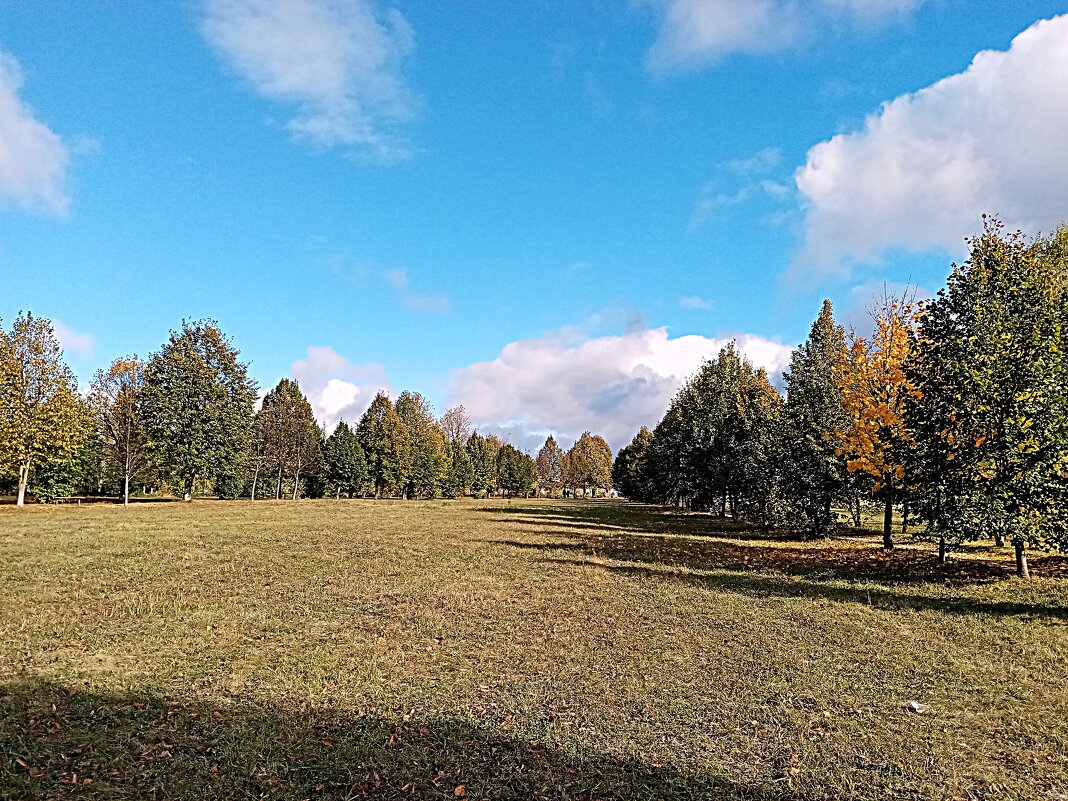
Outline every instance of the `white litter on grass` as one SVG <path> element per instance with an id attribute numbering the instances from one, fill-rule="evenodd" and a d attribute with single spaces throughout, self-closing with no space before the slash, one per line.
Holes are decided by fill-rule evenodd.
<path id="1" fill-rule="evenodd" d="M 911 712 L 919 714 L 925 713 L 929 711 L 931 707 L 928 705 L 918 701 L 913 700 L 906 703 L 906 709 Z"/>

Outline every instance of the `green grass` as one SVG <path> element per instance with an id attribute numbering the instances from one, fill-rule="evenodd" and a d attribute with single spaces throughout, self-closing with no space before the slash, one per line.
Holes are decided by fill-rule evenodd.
<path id="1" fill-rule="evenodd" d="M 353 501 L 247 502 L 0 509 L 0 798 L 383 798 L 1064 799 L 1068 794 L 1068 580 L 1063 559 L 1033 558 L 1034 580 L 1013 580 L 1010 552 L 976 547 L 940 568 L 929 545 L 883 554 L 872 536 L 814 542 L 763 537 L 714 519 L 618 503 L 513 500 L 417 503 Z M 911 699 L 931 705 L 924 715 L 905 711 Z"/>

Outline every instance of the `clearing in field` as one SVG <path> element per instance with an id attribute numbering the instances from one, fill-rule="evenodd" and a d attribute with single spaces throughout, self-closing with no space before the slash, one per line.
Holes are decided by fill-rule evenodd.
<path id="1" fill-rule="evenodd" d="M 7 798 L 607 798 L 724 799 L 917 798 L 1063 799 L 1068 791 L 1068 578 L 1055 558 L 1035 559 L 1033 581 L 1011 580 L 1011 554 L 976 548 L 939 569 L 930 546 L 885 554 L 867 537 L 814 542 L 767 538 L 710 518 L 621 503 L 517 500 L 407 503 L 348 501 L 165 504 L 119 507 L 0 509 L 0 796 Z"/>

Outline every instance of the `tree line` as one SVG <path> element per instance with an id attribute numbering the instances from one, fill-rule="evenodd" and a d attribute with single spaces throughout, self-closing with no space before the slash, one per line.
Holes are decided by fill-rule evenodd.
<path id="1" fill-rule="evenodd" d="M 843 508 L 859 528 L 865 503 L 882 505 L 884 547 L 893 548 L 895 509 L 905 527 L 918 524 L 916 535 L 938 542 L 940 559 L 963 542 L 987 538 L 1014 545 L 1018 574 L 1027 576 L 1026 547 L 1068 550 L 1068 226 L 1051 236 L 1028 239 L 1019 232 L 1008 233 L 996 219 L 985 218 L 984 233 L 970 240 L 969 259 L 953 268 L 945 287 L 930 301 L 888 297 L 873 311 L 874 332 L 865 338 L 836 324 L 830 302 L 825 301 L 806 341 L 794 350 L 784 375 L 785 397 L 731 343 L 683 385 L 655 429 L 643 428 L 615 459 L 612 479 L 623 494 L 635 500 L 671 504 L 732 515 L 764 528 L 787 527 L 821 536 L 831 529 Z"/>
<path id="2" fill-rule="evenodd" d="M 311 404 L 295 380 L 283 379 L 258 402 L 258 389 L 233 343 L 213 321 L 185 322 L 152 357 L 122 356 L 96 375 L 83 398 L 49 321 L 23 312 L 9 331 L 0 326 L 0 492 L 6 483 L 23 506 L 30 488 L 38 499 L 113 493 L 128 503 L 132 492 L 172 493 L 188 500 L 197 495 L 251 498 L 351 497 L 452 498 L 464 496 L 596 493 L 610 491 L 612 452 L 603 438 L 586 433 L 565 453 L 550 435 L 536 459 L 494 436 L 475 432 L 463 406 L 454 407 L 437 419 L 425 397 L 405 390 L 394 400 L 380 392 L 357 422 L 340 421 L 329 437 L 314 417 Z"/>

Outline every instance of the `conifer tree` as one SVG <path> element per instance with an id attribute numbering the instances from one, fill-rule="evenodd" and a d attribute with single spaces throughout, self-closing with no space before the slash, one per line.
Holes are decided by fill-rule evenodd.
<path id="1" fill-rule="evenodd" d="M 405 425 L 398 415 L 393 404 L 385 393 L 379 391 L 357 425 L 356 434 L 366 458 L 369 480 L 373 487 L 375 497 L 379 498 L 387 490 L 402 491 L 407 482 L 411 459 L 411 438 Z"/>
<path id="2" fill-rule="evenodd" d="M 793 352 L 789 369 L 784 375 L 788 388 L 784 412 L 786 455 L 784 487 L 794 524 L 823 534 L 834 521 L 833 504 L 842 499 L 847 485 L 845 460 L 838 455 L 834 437 L 848 425 L 834 373 L 845 349 L 845 332 L 835 321 L 831 303 L 826 299 L 807 340 Z"/>
<path id="3" fill-rule="evenodd" d="M 647 427 L 643 426 L 628 445 L 620 449 L 613 464 L 612 478 L 614 487 L 623 496 L 634 501 L 649 502 L 655 500 L 655 492 L 646 474 L 648 466 L 647 452 L 654 435 Z"/>
<path id="4" fill-rule="evenodd" d="M 323 450 L 323 478 L 327 492 L 339 498 L 344 491 L 350 498 L 357 494 L 362 494 L 368 482 L 367 461 L 356 434 L 345 421 L 340 421 L 332 434 L 326 439 Z"/>
<path id="5" fill-rule="evenodd" d="M 553 436 L 549 434 L 535 460 L 538 488 L 545 491 L 549 494 L 557 493 L 562 489 L 563 475 L 562 471 L 564 454 Z"/>

